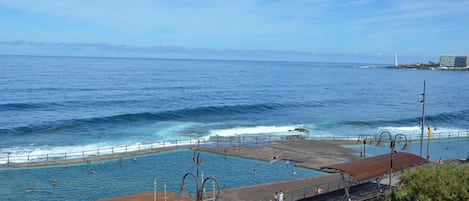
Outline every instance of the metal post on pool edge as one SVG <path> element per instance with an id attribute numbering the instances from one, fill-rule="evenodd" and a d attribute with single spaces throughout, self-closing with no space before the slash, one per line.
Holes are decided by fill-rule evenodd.
<path id="1" fill-rule="evenodd" d="M 360 153 L 360 157 L 365 158 L 366 156 L 366 145 L 368 141 L 370 144 L 373 143 L 373 137 L 370 135 L 361 134 L 358 136 L 357 143 L 361 143 L 359 142 L 363 141 L 363 150 L 361 154 Z"/>

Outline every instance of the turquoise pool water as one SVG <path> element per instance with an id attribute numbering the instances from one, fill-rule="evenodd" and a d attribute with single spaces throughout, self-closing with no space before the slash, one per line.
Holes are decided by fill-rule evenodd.
<path id="1" fill-rule="evenodd" d="M 432 139 L 429 144 L 429 152 L 431 156 L 430 160 L 434 161 L 440 159 L 453 159 L 464 158 L 469 157 L 469 138 L 464 138 L 460 139 Z M 383 146 L 376 146 L 373 144 L 367 144 L 365 147 L 366 157 L 376 156 L 382 154 L 390 153 L 389 142 Z M 413 141 L 409 143 L 410 149 L 408 152 L 418 155 L 420 154 L 420 141 Z M 357 143 L 357 145 L 350 145 L 344 146 L 358 151 L 363 151 L 363 144 Z M 427 143 L 426 138 L 423 144 L 422 153 L 422 157 L 426 158 L 427 152 Z M 399 143 L 401 144 L 396 144 L 396 151 L 403 151 L 399 149 L 401 149 L 404 143 Z"/>
<path id="2" fill-rule="evenodd" d="M 153 191 L 155 177 L 157 181 L 157 190 L 162 191 L 165 183 L 168 191 L 175 192 L 179 191 L 183 175 L 188 172 L 196 173 L 196 165 L 192 160 L 193 152 L 189 150 L 179 150 L 136 157 L 138 159 L 126 158 L 76 165 L 33 168 L 9 169 L 0 170 L 0 200 L 94 200 L 148 191 Z M 214 176 L 218 181 L 223 189 L 287 180 L 319 176 L 327 173 L 308 169 L 295 167 L 293 163 L 280 162 L 272 164 L 265 162 L 202 152 L 200 157 L 203 162 L 199 169 L 205 177 Z M 186 178 L 186 187 L 189 192 L 194 192 L 195 186 L 193 179 Z M 57 182 L 56 186 L 51 185 L 54 178 Z M 207 189 L 211 191 L 211 182 L 209 182 Z"/>

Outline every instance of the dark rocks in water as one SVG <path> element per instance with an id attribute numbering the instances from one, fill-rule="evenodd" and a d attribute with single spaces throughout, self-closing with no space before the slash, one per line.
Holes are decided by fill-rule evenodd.
<path id="1" fill-rule="evenodd" d="M 309 133 L 309 130 L 308 130 L 304 128 L 295 128 L 293 131 L 301 132 L 305 133 Z M 293 130 L 289 130 L 291 131 Z"/>

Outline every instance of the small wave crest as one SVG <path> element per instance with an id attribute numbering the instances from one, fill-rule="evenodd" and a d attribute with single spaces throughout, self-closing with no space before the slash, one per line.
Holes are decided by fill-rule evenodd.
<path id="1" fill-rule="evenodd" d="M 421 120 L 421 117 L 417 117 L 413 118 L 409 118 L 390 120 L 383 120 L 361 121 L 347 121 L 341 122 L 346 125 L 359 126 L 372 126 L 383 127 L 392 125 L 393 126 L 400 128 L 400 130 L 405 131 L 417 130 L 421 127 L 418 125 Z M 425 116 L 425 126 L 432 125 L 450 127 L 456 127 L 462 122 L 464 125 L 469 119 L 469 110 L 458 111 L 431 115 Z"/>
<path id="2" fill-rule="evenodd" d="M 97 122 L 98 123 L 112 122 L 145 121 L 145 120 L 158 121 L 182 120 L 189 119 L 194 120 L 201 119 L 214 116 L 224 116 L 240 114 L 257 113 L 266 111 L 275 110 L 289 106 L 281 104 L 258 104 L 256 105 L 245 105 L 223 106 L 216 106 L 204 107 L 181 109 L 180 110 L 164 111 L 153 113 L 149 112 L 130 114 L 125 114 L 106 117 L 101 117 L 83 120 L 89 123 Z"/>
<path id="3" fill-rule="evenodd" d="M 40 108 L 44 106 L 44 104 L 38 103 L 7 103 L 5 104 L 0 104 L 0 111 L 18 111 L 35 109 Z"/>
<path id="4" fill-rule="evenodd" d="M 372 69 L 380 67 L 376 65 L 357 65 L 355 66 L 354 67 L 354 68 L 365 69 Z"/>
<path id="5" fill-rule="evenodd" d="M 427 116 L 426 118 L 429 120 L 437 122 L 444 122 L 463 121 L 469 121 L 469 110 L 463 110 L 461 111 L 457 111 L 445 113 L 442 113 L 434 115 Z"/>
<path id="6" fill-rule="evenodd" d="M 10 132 L 23 135 L 30 133 L 63 131 L 73 129 L 95 129 L 100 126 L 125 124 L 132 123 L 152 122 L 171 121 L 193 121 L 210 122 L 215 121 L 222 117 L 225 119 L 231 119 L 236 118 L 236 115 L 254 114 L 258 114 L 290 107 L 295 107 L 295 105 L 272 103 L 266 104 L 244 105 L 222 106 L 213 106 L 207 107 L 189 108 L 177 110 L 154 112 L 149 112 L 122 114 L 111 116 L 77 119 L 65 120 L 50 122 L 45 122 L 39 125 L 38 124 L 25 126 L 5 130 L 2 132 Z M 9 106 L 10 107 L 35 107 L 34 105 L 24 104 L 19 105 Z"/>

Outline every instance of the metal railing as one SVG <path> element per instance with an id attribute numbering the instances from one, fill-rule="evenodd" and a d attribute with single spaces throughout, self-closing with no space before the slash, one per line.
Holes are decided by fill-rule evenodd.
<path id="1" fill-rule="evenodd" d="M 32 154 L 21 152 L 4 152 L 0 153 L 0 164 L 18 164 L 43 163 L 68 160 L 80 160 L 84 161 L 107 157 L 112 158 L 129 156 L 133 154 L 139 154 L 153 152 L 162 149 L 166 149 L 189 148 L 197 146 L 208 148 L 221 148 L 241 146 L 265 146 L 275 141 L 279 141 L 292 140 L 286 136 L 263 136 L 257 135 L 255 136 L 244 136 L 222 137 L 213 137 L 207 140 L 203 139 L 193 139 L 171 140 L 162 141 L 143 144 L 127 145 L 122 146 L 106 147 L 96 149 L 86 150 L 75 152 L 50 153 L 38 154 Z"/>
<path id="2" fill-rule="evenodd" d="M 284 201 L 294 201 L 311 197 L 322 194 L 330 193 L 338 190 L 343 189 L 343 183 L 341 179 L 335 179 L 333 180 L 314 185 L 298 188 L 294 190 L 288 191 L 284 193 Z M 270 196 L 262 199 L 262 201 L 268 201 L 272 200 L 272 196 Z"/>
<path id="3" fill-rule="evenodd" d="M 331 181 L 316 185 L 307 187 L 305 188 L 292 191 L 288 192 L 285 193 L 285 201 L 292 201 L 306 198 L 314 196 L 331 192 L 336 191 L 343 188 L 343 183 L 341 179 L 337 180 Z"/>
<path id="4" fill-rule="evenodd" d="M 195 146 L 200 146 L 208 148 L 221 148 L 241 146 L 265 146 L 276 141 L 291 141 L 300 138 L 310 140 L 356 140 L 360 134 L 338 135 L 325 135 L 313 133 L 314 134 L 304 134 L 284 136 L 274 135 L 242 135 L 227 137 L 222 137 L 216 136 L 209 139 L 185 139 L 161 141 L 143 144 L 128 145 L 111 147 L 107 147 L 89 150 L 85 150 L 76 152 L 49 153 L 39 154 L 31 154 L 27 152 L 4 152 L 0 153 L 0 165 L 5 164 L 28 164 L 32 163 L 71 160 L 81 160 L 85 161 L 101 157 L 112 156 L 118 157 L 141 153 L 152 152 L 156 149 L 167 148 L 189 148 Z M 457 132 L 449 132 L 433 133 L 432 139 L 461 138 L 469 138 L 469 131 L 459 131 Z M 409 136 L 410 141 L 420 139 L 420 134 L 405 134 Z M 372 136 L 377 137 L 378 133 Z M 425 140 L 428 137 L 424 136 Z"/>

